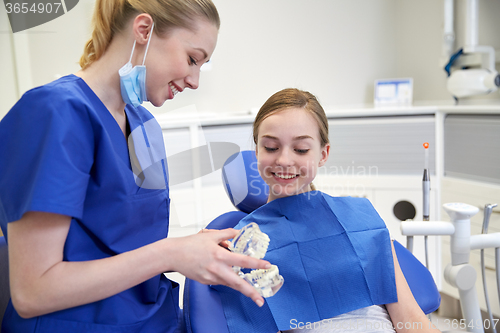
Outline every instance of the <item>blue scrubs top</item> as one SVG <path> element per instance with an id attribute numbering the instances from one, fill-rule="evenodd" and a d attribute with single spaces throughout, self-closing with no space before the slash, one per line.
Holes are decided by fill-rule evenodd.
<path id="1" fill-rule="evenodd" d="M 116 121 L 96 95 L 82 79 L 73 75 L 69 75 L 46 85 L 28 91 L 9 112 L 0 123 L 0 225 L 8 242 L 7 223 L 18 220 L 28 211 L 41 211 L 61 214 L 73 217 L 64 248 L 64 261 L 84 261 L 104 258 L 135 249 L 167 237 L 169 221 L 169 198 L 167 170 L 164 162 L 165 186 L 161 189 L 150 189 L 137 186 L 131 165 L 127 141 Z M 173 332 L 177 326 L 180 311 L 178 305 L 178 285 L 161 274 L 130 289 L 103 300 L 31 319 L 21 319 L 10 302 L 3 319 L 3 332 Z M 131 133 L 139 126 L 144 127 L 144 123 L 154 118 L 145 108 L 127 105 L 125 110 Z M 145 137 L 146 142 L 152 139 Z"/>

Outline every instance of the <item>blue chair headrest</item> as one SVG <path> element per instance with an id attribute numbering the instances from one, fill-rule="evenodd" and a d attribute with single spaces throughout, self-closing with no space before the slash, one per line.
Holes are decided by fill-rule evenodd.
<path id="1" fill-rule="evenodd" d="M 228 158 L 222 168 L 223 185 L 229 198 L 235 207 L 239 210 L 246 213 L 250 213 L 267 202 L 269 191 L 269 187 L 263 180 L 258 171 L 255 151 L 246 150 L 235 154 Z"/>

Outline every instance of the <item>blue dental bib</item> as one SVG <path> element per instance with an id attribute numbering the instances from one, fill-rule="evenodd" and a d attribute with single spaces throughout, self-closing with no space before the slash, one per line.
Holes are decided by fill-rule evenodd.
<path id="1" fill-rule="evenodd" d="M 297 195 L 274 200 L 251 213 L 239 222 L 234 229 L 239 229 L 252 222 L 256 222 L 262 231 L 270 237 L 270 243 L 264 259 L 278 266 L 280 273 L 284 278 L 284 284 L 277 294 L 267 299 L 263 307 L 259 308 L 248 298 L 238 292 L 223 286 L 214 286 L 219 292 L 230 332 L 274 332 L 290 329 L 293 322 L 316 322 L 371 305 L 392 303 L 397 301 L 394 267 L 389 233 L 383 221 L 369 201 L 363 198 L 341 197 L 334 198 L 317 190 Z"/>

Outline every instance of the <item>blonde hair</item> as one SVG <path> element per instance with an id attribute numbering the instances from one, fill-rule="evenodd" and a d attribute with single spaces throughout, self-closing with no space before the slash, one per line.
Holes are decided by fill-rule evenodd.
<path id="1" fill-rule="evenodd" d="M 161 36 L 168 32 L 170 29 L 179 27 L 193 30 L 193 22 L 195 18 L 203 18 L 214 24 L 218 30 L 220 26 L 220 19 L 216 8 L 211 0 L 97 0 L 92 21 L 93 29 L 92 36 L 86 44 L 84 48 L 84 52 L 79 62 L 82 69 L 85 69 L 102 56 L 111 42 L 114 35 L 122 31 L 129 20 L 135 15 L 142 13 L 150 14 L 155 24 L 155 33 Z"/>
<path id="2" fill-rule="evenodd" d="M 329 143 L 329 129 L 327 117 L 323 108 L 315 96 L 309 92 L 293 88 L 286 88 L 272 95 L 263 105 L 257 114 L 253 124 L 253 135 L 254 143 L 257 144 L 259 128 L 263 120 L 272 115 L 283 110 L 293 108 L 301 108 L 310 113 L 315 119 L 318 125 L 321 147 L 323 147 Z M 313 191 L 317 190 L 314 184 L 310 183 L 310 186 Z"/>

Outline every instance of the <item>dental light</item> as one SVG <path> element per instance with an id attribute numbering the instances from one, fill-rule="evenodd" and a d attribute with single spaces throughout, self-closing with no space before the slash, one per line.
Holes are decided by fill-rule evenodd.
<path id="1" fill-rule="evenodd" d="M 260 232 L 260 229 L 256 223 L 252 222 L 241 229 L 238 235 L 234 238 L 229 247 L 232 252 L 249 256 L 254 258 L 261 259 L 265 256 L 270 240 L 266 233 Z M 244 273 L 241 269 L 242 268 L 234 265 L 233 269 L 239 276 L 249 283 L 259 292 L 261 296 L 266 298 L 272 296 L 278 292 L 284 282 L 283 276 L 279 275 L 279 270 L 276 265 L 272 265 L 270 269 L 262 269 L 252 270 L 248 273 Z"/>
<path id="2" fill-rule="evenodd" d="M 449 76 L 447 82 L 447 89 L 455 98 L 459 98 L 487 94 L 494 92 L 500 87 L 500 76 L 495 67 L 495 51 L 493 47 L 489 46 L 482 46 L 478 45 L 478 0 L 467 0 L 466 7 L 465 28 L 465 46 L 451 57 L 449 62 L 445 69 Z M 488 57 L 487 68 L 459 69 L 451 72 L 451 67 L 456 59 L 463 54 L 469 55 L 474 54 L 486 55 Z"/>
<path id="3" fill-rule="evenodd" d="M 500 85 L 500 75 L 498 72 L 485 69 L 467 69 L 465 70 L 457 70 L 452 73 L 448 79 L 447 86 L 448 91 L 455 97 L 459 98 L 477 95 L 488 94 L 497 90 Z"/>

